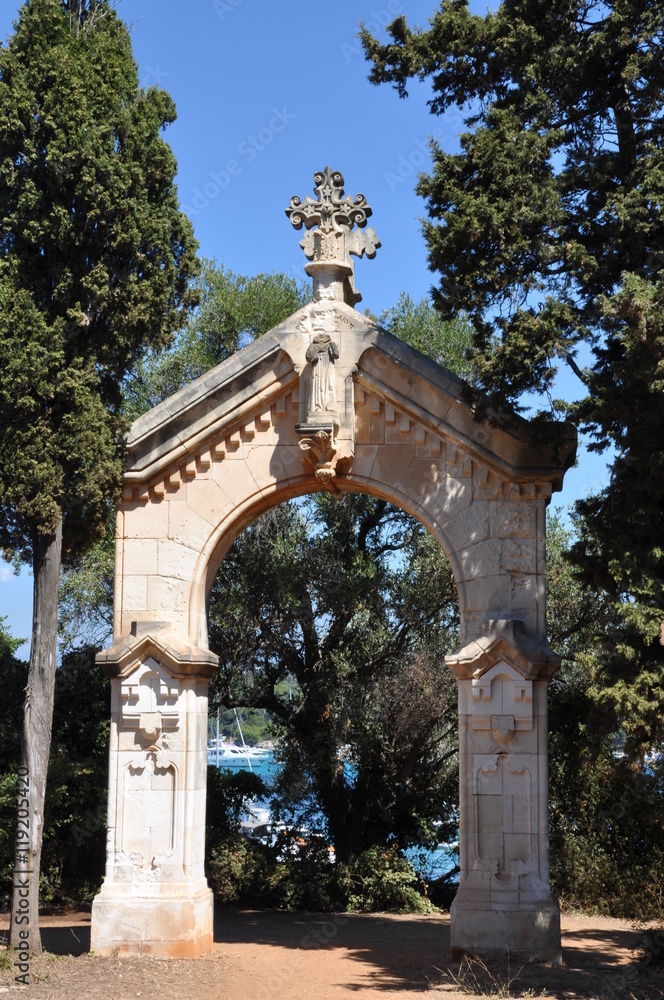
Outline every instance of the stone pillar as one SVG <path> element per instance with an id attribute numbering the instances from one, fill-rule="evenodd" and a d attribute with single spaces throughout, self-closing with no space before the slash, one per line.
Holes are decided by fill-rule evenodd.
<path id="1" fill-rule="evenodd" d="M 461 869 L 459 890 L 451 908 L 451 942 L 453 954 L 502 954 L 557 962 L 561 960 L 559 908 L 549 885 L 548 816 L 547 691 L 548 679 L 560 662 L 542 643 L 523 634 L 518 621 L 489 622 L 489 635 L 474 641 L 445 660 L 458 678 L 459 698 L 460 858 Z"/>
<path id="2" fill-rule="evenodd" d="M 213 947 L 213 898 L 204 874 L 208 685 L 217 660 L 214 654 L 188 646 L 154 628 L 158 623 L 151 623 L 154 635 L 134 627 L 134 635 L 119 641 L 97 658 L 112 676 L 111 732 L 110 737 L 107 860 L 105 880 L 92 908 L 91 950 L 98 954 L 149 955 L 160 957 L 197 957 Z"/>

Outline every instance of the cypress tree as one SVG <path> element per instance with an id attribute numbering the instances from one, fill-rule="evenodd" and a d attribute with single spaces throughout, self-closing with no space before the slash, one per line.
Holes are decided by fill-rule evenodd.
<path id="1" fill-rule="evenodd" d="M 0 547 L 34 567 L 34 604 L 31 657 L 24 712 L 22 762 L 29 780 L 30 837 L 27 851 L 17 852 L 17 869 L 30 868 L 29 943 L 32 953 L 39 953 L 38 896 L 44 797 L 51 733 L 57 645 L 57 610 L 59 570 L 102 534 L 122 477 L 121 382 L 146 349 L 164 346 L 192 304 L 187 282 L 196 271 L 196 245 L 190 223 L 178 208 L 175 158 L 160 133 L 176 117 L 173 102 L 162 89 L 140 89 L 128 31 L 107 0 L 30 0 L 21 7 L 14 32 L 0 58 Z M 12 919 L 10 943 L 16 943 L 19 928 Z"/>

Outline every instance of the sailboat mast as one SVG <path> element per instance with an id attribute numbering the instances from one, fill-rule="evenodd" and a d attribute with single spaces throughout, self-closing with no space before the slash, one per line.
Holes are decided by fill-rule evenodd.
<path id="1" fill-rule="evenodd" d="M 246 746 L 241 727 L 238 714 L 236 709 L 234 709 L 234 713 L 240 736 L 243 749 L 245 750 L 245 754 L 249 768 L 250 772 L 254 773 L 251 762 L 248 751 Z"/>

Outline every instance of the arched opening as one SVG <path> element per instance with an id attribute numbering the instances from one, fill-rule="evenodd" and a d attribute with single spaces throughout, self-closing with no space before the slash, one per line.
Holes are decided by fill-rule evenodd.
<path id="1" fill-rule="evenodd" d="M 321 909 L 348 905 L 351 892 L 345 868 L 369 851 L 390 849 L 404 877 L 397 891 L 407 891 L 406 863 L 396 850 L 419 846 L 428 859 L 418 865 L 428 877 L 451 881 L 456 862 L 449 851 L 433 851 L 434 845 L 455 841 L 458 818 L 458 752 L 456 683 L 443 658 L 458 647 L 458 599 L 451 567 L 438 543 L 422 523 L 395 505 L 366 493 L 347 492 L 338 500 L 326 491 L 271 507 L 234 540 L 213 581 L 210 605 L 209 647 L 219 656 L 220 668 L 210 687 L 210 707 L 259 708 L 268 712 L 281 766 L 273 795 L 272 812 L 291 830 L 299 830 L 299 846 L 274 844 L 274 831 L 259 830 L 265 844 L 275 845 L 285 869 L 292 849 L 310 861 L 281 874 L 283 901 L 272 888 L 264 897 L 250 876 L 235 894 L 224 867 L 217 882 L 213 864 L 210 882 L 226 901 L 284 903 L 295 897 Z M 246 862 L 265 868 L 276 855 L 253 844 L 259 857 Z M 339 865 L 335 873 L 326 862 L 332 849 Z M 222 837 L 215 851 L 221 859 L 225 849 Z"/>

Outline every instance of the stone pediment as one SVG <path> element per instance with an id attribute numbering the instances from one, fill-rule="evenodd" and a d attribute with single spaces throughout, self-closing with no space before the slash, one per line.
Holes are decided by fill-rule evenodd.
<path id="1" fill-rule="evenodd" d="M 574 460 L 576 436 L 570 425 L 555 425 L 555 448 L 534 444 L 528 422 L 515 415 L 498 427 L 491 421 L 478 422 L 464 397 L 462 380 L 342 302 L 314 302 L 135 421 L 127 439 L 128 460 L 125 481 L 125 500 L 147 500 L 151 493 L 156 498 L 207 471 L 212 464 L 264 433 L 277 434 L 278 444 L 294 444 L 329 423 L 340 461 L 329 477 L 348 470 L 352 461 L 356 422 L 364 406 L 387 427 L 397 427 L 400 442 L 410 437 L 436 455 L 446 449 L 450 465 L 475 463 L 478 483 L 494 494 L 507 479 L 513 483 L 550 483 L 549 492 L 560 488 L 564 472 Z M 328 381 L 328 403 L 314 402 L 318 374 L 313 371 L 319 357 Z M 321 352 L 329 341 L 330 362 Z"/>

